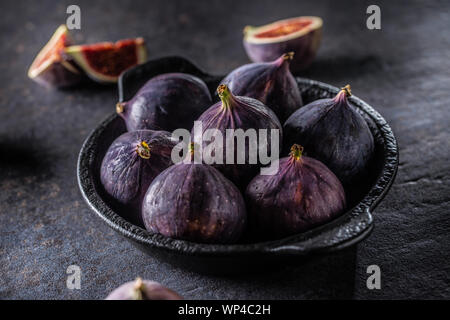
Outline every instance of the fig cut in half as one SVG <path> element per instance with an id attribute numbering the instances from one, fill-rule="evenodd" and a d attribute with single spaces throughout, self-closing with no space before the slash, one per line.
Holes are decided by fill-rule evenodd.
<path id="1" fill-rule="evenodd" d="M 309 66 L 314 59 L 321 40 L 323 20 L 319 17 L 309 16 L 304 16 L 282 20 L 258 27 L 248 26 L 244 27 L 244 46 L 249 57 L 254 62 L 268 62 L 274 60 L 286 52 L 294 52 L 295 56 L 290 66 L 292 72 L 297 73 Z"/>
<path id="2" fill-rule="evenodd" d="M 147 51 L 143 37 L 135 39 L 127 39 L 118 41 L 114 43 L 110 42 L 105 42 L 88 45 L 79 45 L 67 47 L 64 52 L 74 59 L 77 64 L 83 69 L 90 78 L 97 82 L 110 83 L 117 82 L 118 78 L 122 72 L 131 67 L 145 62 L 147 58 Z"/>
<path id="3" fill-rule="evenodd" d="M 48 87 L 67 87 L 79 83 L 83 76 L 78 68 L 62 54 L 63 51 L 70 42 L 68 30 L 65 25 L 60 25 L 49 41 L 41 50 L 32 63 L 28 71 L 28 77 L 37 82 Z"/>

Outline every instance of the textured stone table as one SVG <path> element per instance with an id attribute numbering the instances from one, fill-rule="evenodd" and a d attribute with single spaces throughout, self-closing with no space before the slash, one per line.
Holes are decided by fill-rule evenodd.
<path id="1" fill-rule="evenodd" d="M 304 76 L 341 86 L 350 82 L 355 93 L 374 106 L 390 123 L 398 139 L 400 151 L 400 165 L 397 179 L 390 192 L 375 212 L 375 228 L 370 237 L 356 247 L 333 255 L 314 258 L 300 265 L 292 265 L 251 275 L 235 277 L 212 277 L 188 272 L 146 256 L 100 221 L 83 202 L 76 181 L 76 160 L 82 142 L 95 125 L 113 111 L 117 96 L 116 87 L 89 86 L 63 91 L 46 90 L 26 78 L 26 71 L 34 56 L 60 23 L 66 20 L 66 7 L 75 1 L 1 1 L 0 29 L 2 43 L 0 50 L 0 299 L 28 298 L 101 299 L 114 287 L 138 275 L 161 282 L 190 299 L 271 298 L 277 299 L 324 298 L 450 298 L 450 154 L 449 150 L 450 98 L 450 7 L 448 1 L 379 3 L 382 14 L 382 30 L 370 31 L 365 26 L 367 2 L 296 1 L 159 1 L 150 6 L 149 1 L 112 2 L 108 1 L 76 1 L 82 10 L 82 31 L 74 33 L 77 41 L 92 42 L 138 36 L 146 37 L 151 57 L 178 54 L 190 58 L 211 73 L 222 74 L 248 61 L 241 44 L 242 29 L 245 24 L 259 24 L 295 15 L 319 15 L 325 19 L 324 37 L 318 57 Z M 66 285 L 66 267 L 72 264 L 80 265 L 82 272 L 81 290 L 67 290 Z M 370 291 L 366 287 L 366 268 L 373 264 L 379 265 L 382 273 L 382 289 Z"/>

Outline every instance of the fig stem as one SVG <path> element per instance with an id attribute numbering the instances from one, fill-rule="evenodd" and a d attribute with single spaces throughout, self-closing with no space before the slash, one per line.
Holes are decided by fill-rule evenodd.
<path id="1" fill-rule="evenodd" d="M 223 84 L 222 84 L 218 86 L 217 91 L 218 94 L 222 102 L 222 106 L 224 109 L 228 109 L 232 107 L 232 104 L 233 96 L 231 92 L 227 86 Z"/>
<path id="2" fill-rule="evenodd" d="M 282 55 L 282 59 L 286 61 L 288 60 L 292 60 L 294 56 L 295 53 L 292 51 L 287 53 L 286 53 Z"/>
<path id="3" fill-rule="evenodd" d="M 291 147 L 290 151 L 291 149 L 290 155 L 293 159 L 297 161 L 301 159 L 302 155 L 304 149 L 303 146 L 296 144 L 295 144 Z"/>
<path id="4" fill-rule="evenodd" d="M 116 111 L 118 114 L 122 114 L 124 111 L 125 104 L 121 102 L 118 102 L 116 105 Z"/>
<path id="5" fill-rule="evenodd" d="M 148 142 L 143 141 L 138 145 L 137 146 L 136 151 L 139 156 L 144 159 L 149 159 L 151 155 L 150 150 L 150 146 L 146 143 Z"/>
<path id="6" fill-rule="evenodd" d="M 346 96 L 346 97 L 350 97 L 352 95 L 351 90 L 351 88 L 349 84 L 347 84 L 347 85 L 342 88 L 341 87 L 341 92 L 344 92 Z"/>
<path id="7" fill-rule="evenodd" d="M 282 55 L 276 60 L 274 62 L 275 65 L 279 67 L 283 66 L 287 66 L 289 64 L 286 62 L 290 62 L 293 58 L 294 56 L 294 52 L 287 52 Z"/>
<path id="8" fill-rule="evenodd" d="M 196 143 L 192 142 L 190 144 L 189 142 L 189 147 L 188 147 L 190 155 L 190 158 L 191 162 L 194 161 L 195 157 L 195 144 Z"/>
<path id="9" fill-rule="evenodd" d="M 247 33 L 254 29 L 255 29 L 255 27 L 248 25 L 244 27 L 243 32 L 244 36 L 248 34 Z"/>
<path id="10" fill-rule="evenodd" d="M 192 155 L 194 153 L 195 149 L 195 143 L 193 142 L 192 141 L 189 145 L 189 151 Z"/>
<path id="11" fill-rule="evenodd" d="M 144 284 L 142 278 L 138 277 L 135 281 L 133 288 L 132 295 L 132 299 L 135 300 L 143 300 L 143 296 Z"/>

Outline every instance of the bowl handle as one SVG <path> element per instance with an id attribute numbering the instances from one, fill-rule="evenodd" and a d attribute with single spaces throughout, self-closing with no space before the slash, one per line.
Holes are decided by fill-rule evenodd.
<path id="1" fill-rule="evenodd" d="M 343 216 L 332 222 L 334 226 L 324 233 L 321 227 L 307 232 L 307 233 L 289 238 L 282 243 L 267 249 L 268 252 L 279 255 L 302 256 L 312 252 L 333 252 L 347 247 L 357 243 L 369 235 L 373 228 L 373 217 L 369 208 L 359 210 L 355 210 L 349 215 Z"/>
<path id="2" fill-rule="evenodd" d="M 121 102 L 126 101 L 132 98 L 145 83 L 153 77 L 160 74 L 177 72 L 186 73 L 199 77 L 207 83 L 213 82 L 214 86 L 210 87 L 209 89 L 214 91 L 217 87 L 216 81 L 217 83 L 222 77 L 211 75 L 208 74 L 199 68 L 188 59 L 178 56 L 168 56 L 154 59 L 133 67 L 121 74 L 118 81 L 119 101 Z"/>

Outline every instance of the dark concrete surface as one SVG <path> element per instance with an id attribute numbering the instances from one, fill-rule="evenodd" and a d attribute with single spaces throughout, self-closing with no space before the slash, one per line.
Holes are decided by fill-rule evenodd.
<path id="1" fill-rule="evenodd" d="M 446 1 L 385 1 L 213 1 L 16 1 L 1 1 L 0 95 L 0 299 L 103 299 L 112 288 L 139 275 L 162 283 L 191 299 L 264 299 L 355 298 L 359 299 L 450 298 L 450 154 L 449 150 L 450 130 L 450 3 Z M 211 73 L 222 74 L 248 61 L 241 44 L 241 31 L 245 24 L 260 24 L 296 15 L 318 15 L 324 18 L 324 37 L 317 59 L 304 76 L 339 86 L 351 83 L 354 93 L 374 106 L 390 123 L 398 139 L 400 151 L 400 165 L 397 179 L 390 192 L 375 212 L 375 229 L 369 238 L 352 249 L 330 256 L 322 256 L 298 265 L 291 265 L 272 270 L 239 277 L 212 277 L 188 272 L 146 256 L 100 221 L 83 202 L 76 181 L 76 161 L 81 144 L 89 132 L 114 109 L 117 93 L 115 87 L 89 86 L 63 91 L 46 90 L 26 78 L 26 71 L 34 56 L 59 24 L 65 21 L 67 4 L 79 3 L 82 13 L 82 30 L 74 35 L 79 42 L 92 42 L 138 36 L 146 37 L 151 57 L 179 54 L 190 58 Z M 370 31 L 365 26 L 367 5 L 376 3 L 382 8 L 382 30 Z M 66 267 L 72 264 L 80 265 L 82 272 L 81 290 L 66 289 Z M 382 290 L 368 290 L 366 268 L 373 263 L 381 267 Z"/>

